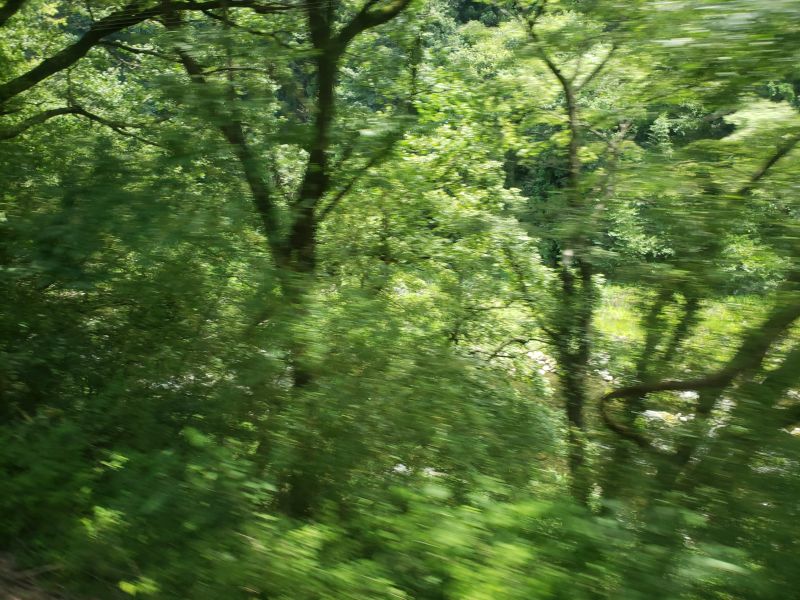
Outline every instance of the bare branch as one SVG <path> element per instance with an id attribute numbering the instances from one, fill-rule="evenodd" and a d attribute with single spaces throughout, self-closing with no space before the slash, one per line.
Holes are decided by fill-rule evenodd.
<path id="1" fill-rule="evenodd" d="M 76 109 L 74 114 L 81 116 L 111 129 L 120 135 L 134 139 L 144 144 L 156 147 L 162 147 L 160 143 L 154 142 L 129 131 L 129 129 L 136 127 L 125 123 L 112 120 L 106 118 L 86 110 L 80 107 L 73 107 Z"/>
<path id="2" fill-rule="evenodd" d="M 267 31 L 253 29 L 246 27 L 223 15 L 219 15 L 209 10 L 203 10 L 202 12 L 208 17 L 221 22 L 227 26 L 232 27 L 256 36 L 268 38 L 270 39 L 280 46 L 287 49 L 292 50 L 296 49 L 295 47 L 281 39 L 275 33 Z"/>
<path id="3" fill-rule="evenodd" d="M 519 345 L 525 348 L 531 342 L 536 341 L 540 343 L 544 343 L 543 341 L 536 338 L 512 338 L 502 343 L 493 351 L 487 355 L 486 360 L 488 361 L 501 356 L 502 351 L 512 345 Z"/>

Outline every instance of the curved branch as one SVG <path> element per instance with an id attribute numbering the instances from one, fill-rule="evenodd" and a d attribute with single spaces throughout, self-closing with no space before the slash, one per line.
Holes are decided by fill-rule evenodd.
<path id="1" fill-rule="evenodd" d="M 655 392 L 668 391 L 693 391 L 719 386 L 723 379 L 723 373 L 716 373 L 704 378 L 683 381 L 675 380 L 668 380 L 652 383 L 644 383 L 625 387 L 614 390 L 602 396 L 599 402 L 599 412 L 605 425 L 620 436 L 633 442 L 645 450 L 657 452 L 661 454 L 666 454 L 658 449 L 643 434 L 628 426 L 615 421 L 609 413 L 608 406 L 609 402 L 615 399 L 620 399 L 645 396 Z"/>
<path id="2" fill-rule="evenodd" d="M 336 46 L 343 50 L 352 39 L 365 30 L 379 26 L 391 20 L 411 4 L 411 0 L 396 0 L 389 5 L 381 9 L 371 10 L 377 0 L 368 0 L 362 8 L 356 15 L 338 34 L 333 40 Z"/>
<path id="3" fill-rule="evenodd" d="M 77 114 L 78 110 L 76 107 L 61 107 L 58 108 L 46 110 L 31 117 L 14 126 L 6 128 L 0 129 L 0 140 L 6 140 L 14 138 L 20 135 L 32 127 L 41 124 L 54 117 L 67 114 Z"/>
<path id="4" fill-rule="evenodd" d="M 704 377 L 687 380 L 669 380 L 638 384 L 614 390 L 602 396 L 599 402 L 599 408 L 602 420 L 608 428 L 645 449 L 654 450 L 652 442 L 639 432 L 614 420 L 608 412 L 608 405 L 611 400 L 647 395 L 652 393 L 666 391 L 683 391 L 722 390 L 733 382 L 735 378 L 760 366 L 768 351 L 772 346 L 800 316 L 800 300 L 795 293 L 787 302 L 774 308 L 769 318 L 758 328 L 750 332 L 744 339 L 736 353 L 723 368 Z M 705 417 L 709 414 L 718 395 L 711 393 L 706 399 L 702 399 L 696 410 L 696 416 Z"/>
<path id="5" fill-rule="evenodd" d="M 635 443 L 641 448 L 667 456 L 680 468 L 690 461 L 700 439 L 696 437 L 681 443 L 673 453 L 665 453 L 657 449 L 647 437 L 632 427 L 618 422 L 611 417 L 608 408 L 609 401 L 619 398 L 643 397 L 648 394 L 661 391 L 702 391 L 695 412 L 695 418 L 706 420 L 723 391 L 737 377 L 758 368 L 774 342 L 785 334 L 788 329 L 800 316 L 800 300 L 796 291 L 797 285 L 800 281 L 800 272 L 792 272 L 787 279 L 789 291 L 793 293 L 781 304 L 777 305 L 762 326 L 747 335 L 736 353 L 722 369 L 703 378 L 684 381 L 666 381 L 630 386 L 609 392 L 600 399 L 599 410 L 604 424 L 618 435 Z M 765 177 L 773 166 L 800 142 L 800 134 L 779 145 L 777 149 L 737 192 L 740 197 L 748 195 L 759 181 Z M 671 357 L 696 316 L 698 305 L 697 299 L 688 298 L 684 316 L 668 348 L 665 358 Z M 796 348 L 791 357 L 768 381 L 775 379 L 796 366 L 800 353 Z M 666 481 L 673 481 L 678 474 L 675 469 L 659 471 L 659 477 Z"/>
<path id="6" fill-rule="evenodd" d="M 135 126 L 121 122 L 114 121 L 91 112 L 79 106 L 69 106 L 46 110 L 31 117 L 12 127 L 0 129 L 0 141 L 11 139 L 16 137 L 33 127 L 41 124 L 55 117 L 63 115 L 70 115 L 81 116 L 111 129 L 121 135 L 135 139 L 145 144 L 153 146 L 160 147 L 157 143 L 130 132 L 127 130 Z"/>
<path id="7" fill-rule="evenodd" d="M 161 144 L 152 141 L 133 133 L 127 130 L 136 126 L 108 119 L 79 107 L 74 107 L 74 114 L 88 119 L 109 128 L 120 135 L 134 139 L 144 144 L 156 147 L 162 147 Z"/>
<path id="8" fill-rule="evenodd" d="M 614 420 L 608 412 L 608 403 L 614 399 L 641 396 L 660 391 L 685 391 L 718 390 L 701 396 L 695 412 L 695 416 L 705 418 L 709 415 L 721 392 L 738 376 L 760 366 L 769 349 L 800 316 L 800 300 L 795 289 L 800 282 L 800 270 L 789 274 L 787 278 L 788 291 L 794 292 L 786 302 L 775 307 L 771 315 L 759 329 L 753 331 L 745 338 L 734 356 L 723 369 L 706 377 L 687 381 L 665 381 L 631 386 L 612 391 L 602 397 L 599 402 L 599 408 L 603 422 L 609 429 L 647 449 L 654 449 L 654 445 L 640 433 Z M 738 196 L 747 196 L 778 161 L 789 153 L 800 141 L 800 135 L 796 135 L 780 145 L 776 150 L 737 192 Z M 690 298 L 687 302 L 686 312 L 680 326 L 688 328 L 696 315 L 698 304 L 696 299 Z M 689 460 L 694 444 L 681 446 L 673 457 L 685 463 Z M 679 342 L 676 335 L 668 349 L 668 354 L 673 354 Z M 681 335 L 685 335 L 686 331 L 681 331 Z"/>

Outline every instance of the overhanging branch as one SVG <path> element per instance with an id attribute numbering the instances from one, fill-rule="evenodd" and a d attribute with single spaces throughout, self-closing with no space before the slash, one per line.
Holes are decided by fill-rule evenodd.
<path id="1" fill-rule="evenodd" d="M 161 15 L 166 11 L 161 3 L 154 7 L 141 0 L 137 0 L 128 4 L 125 8 L 109 15 L 93 24 L 78 40 L 40 63 L 25 73 L 7 82 L 0 85 L 0 104 L 30 89 L 45 79 L 73 65 L 82 58 L 105 38 L 124 29 Z M 212 0 L 205 2 L 196 2 L 190 1 L 170 3 L 170 11 L 176 12 L 185 11 L 201 11 L 218 8 L 249 8 L 261 14 L 273 13 L 297 9 L 296 5 L 267 3 L 254 0 Z"/>
<path id="2" fill-rule="evenodd" d="M 6 140 L 14 138 L 20 135 L 29 129 L 35 126 L 43 123 L 52 118 L 63 115 L 70 114 L 77 114 L 77 109 L 74 107 L 59 107 L 61 108 L 49 109 L 32 116 L 13 126 L 0 129 L 0 140 Z"/>
<path id="3" fill-rule="evenodd" d="M 138 135 L 129 130 L 135 126 L 103 117 L 78 106 L 69 106 L 50 109 L 38 113 L 11 127 L 0 129 L 0 141 L 15 138 L 31 128 L 41 124 L 55 117 L 63 115 L 70 115 L 81 116 L 111 129 L 121 135 L 135 139 L 147 145 L 160 146 L 159 144 Z"/>

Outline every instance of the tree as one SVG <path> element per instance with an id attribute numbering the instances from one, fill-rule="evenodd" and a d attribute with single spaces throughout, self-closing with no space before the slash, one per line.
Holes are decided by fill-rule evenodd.
<path id="1" fill-rule="evenodd" d="M 5 1 L 0 9 L 0 178 L 0 509 L 0 544 L 22 565 L 15 581 L 42 571 L 41 581 L 78 597 L 249 598 L 775 598 L 798 586 L 796 557 L 798 331 L 797 60 L 794 2 L 695 3 L 374 1 L 274 2 L 268 0 L 89 2 Z"/>

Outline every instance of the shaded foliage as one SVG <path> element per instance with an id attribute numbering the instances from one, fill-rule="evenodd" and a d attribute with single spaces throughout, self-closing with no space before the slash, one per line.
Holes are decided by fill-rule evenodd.
<path id="1" fill-rule="evenodd" d="M 797 587 L 800 280 L 798 187 L 797 2 L 417 1 L 98 1 L 5 0 L 0 13 L 0 544 L 23 567 L 46 568 L 45 585 L 76 597 L 232 598 L 597 599 L 789 598 Z"/>

